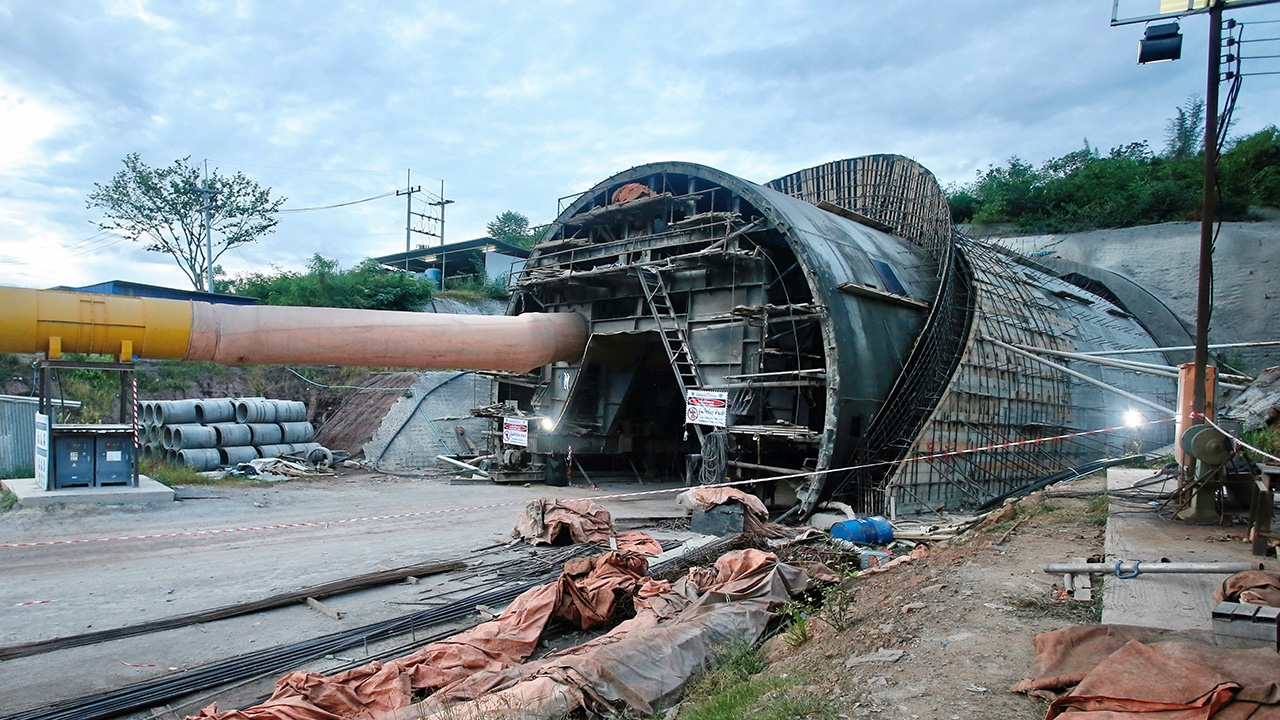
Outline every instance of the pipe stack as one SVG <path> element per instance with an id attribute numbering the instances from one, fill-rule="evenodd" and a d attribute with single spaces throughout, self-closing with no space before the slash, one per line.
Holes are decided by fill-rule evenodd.
<path id="1" fill-rule="evenodd" d="M 212 470 L 220 466 L 232 466 L 259 458 L 269 458 L 291 453 L 302 453 L 309 459 L 314 452 L 321 459 L 330 453 L 314 441 L 315 429 L 306 419 L 306 408 L 303 402 L 258 398 L 214 398 L 209 400 L 141 401 L 141 426 L 139 433 L 143 458 L 155 457 L 200 471 Z"/>

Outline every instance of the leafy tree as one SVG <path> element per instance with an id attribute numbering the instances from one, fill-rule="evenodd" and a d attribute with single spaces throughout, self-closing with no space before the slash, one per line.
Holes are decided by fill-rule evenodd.
<path id="1" fill-rule="evenodd" d="M 170 255 L 198 291 L 206 289 L 204 272 L 209 263 L 204 235 L 204 197 L 196 188 L 206 188 L 213 191 L 210 219 L 214 262 L 230 248 L 253 242 L 272 231 L 277 223 L 275 215 L 286 198 L 271 196 L 271 188 L 263 188 L 240 172 L 230 176 L 221 175 L 216 169 L 203 181 L 199 167 L 191 165 L 189 156 L 178 160 L 168 167 L 153 168 L 145 164 L 136 152 L 124 157 L 124 167 L 106 184 L 95 183 L 86 203 L 87 207 L 101 209 L 103 216 L 99 229 L 118 231 L 130 241 L 143 241 L 147 250 Z"/>
<path id="2" fill-rule="evenodd" d="M 401 272 L 387 269 L 371 259 L 364 260 L 351 269 L 343 271 L 337 261 L 314 254 L 304 273 L 276 269 L 271 273 L 252 273 L 236 277 L 227 282 L 227 290 L 238 295 L 255 297 L 266 304 L 410 311 L 417 310 L 432 297 L 431 284 Z"/>
<path id="3" fill-rule="evenodd" d="M 1176 115 L 1167 121 L 1165 157 L 1178 159 L 1188 159 L 1194 157 L 1203 151 L 1203 142 L 1205 101 L 1197 96 L 1191 95 L 1183 106 L 1176 108 Z"/>
<path id="4" fill-rule="evenodd" d="M 1224 153 L 1220 165 L 1220 177 L 1224 194 L 1224 204 L 1230 206 L 1230 201 L 1234 199 L 1239 203 L 1280 207 L 1280 130 L 1273 124 L 1254 134 L 1236 141 Z"/>
<path id="5" fill-rule="evenodd" d="M 487 232 L 492 239 L 498 240 L 521 247 L 528 248 L 532 247 L 537 238 L 537 233 L 530 227 L 528 218 L 522 214 L 508 209 L 497 216 L 487 224 Z"/>

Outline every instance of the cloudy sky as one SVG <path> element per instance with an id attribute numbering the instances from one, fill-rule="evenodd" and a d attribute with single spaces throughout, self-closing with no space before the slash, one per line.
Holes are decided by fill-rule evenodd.
<path id="1" fill-rule="evenodd" d="M 107 182 L 131 151 L 156 167 L 186 156 L 229 174 L 239 170 L 288 199 L 285 207 L 314 207 L 365 198 L 404 187 L 406 169 L 429 190 L 446 181 L 448 239 L 478 238 L 492 217 L 511 208 L 539 223 L 553 219 L 559 199 L 631 166 L 660 159 L 701 162 L 758 182 L 831 159 L 883 152 L 913 156 L 946 183 L 971 181 L 976 171 L 1015 155 L 1037 163 L 1089 143 L 1104 149 L 1145 138 L 1160 148 L 1167 118 L 1190 94 L 1203 94 L 1206 18 L 1188 18 L 1183 61 L 1140 67 L 1134 63 L 1141 26 L 1109 28 L 1111 3 L 1104 0 L 955 0 L 734 2 L 488 2 L 148 2 L 141 0 L 66 3 L 0 0 L 0 283 L 36 287 L 124 279 L 183 287 L 187 281 L 168 258 L 96 231 L 97 212 L 84 207 L 95 182 Z M 347 264 L 404 249 L 405 200 L 392 197 L 344 208 L 282 216 L 275 234 L 221 259 L 231 273 L 277 266 L 298 270 L 314 252 Z M 1232 133 L 1250 132 L 1280 120 L 1280 76 L 1246 78 Z M 1242 21 L 1280 19 L 1280 5 L 1235 12 Z M 1134 12 L 1154 0 L 1124 0 Z"/>

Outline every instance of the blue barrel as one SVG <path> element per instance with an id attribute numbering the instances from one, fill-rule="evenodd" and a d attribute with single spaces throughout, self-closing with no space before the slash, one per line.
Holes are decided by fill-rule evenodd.
<path id="1" fill-rule="evenodd" d="M 442 289 L 442 276 L 440 268 L 427 268 L 423 273 L 426 281 L 433 284 L 436 289 Z"/>
<path id="2" fill-rule="evenodd" d="M 894 538 L 893 529 L 889 521 L 881 515 L 863 518 L 857 518 L 834 524 L 830 529 L 830 533 L 834 538 L 862 544 L 882 545 L 891 542 Z"/>

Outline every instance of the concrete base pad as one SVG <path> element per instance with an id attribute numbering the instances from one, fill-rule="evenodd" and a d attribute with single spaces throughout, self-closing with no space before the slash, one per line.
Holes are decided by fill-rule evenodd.
<path id="1" fill-rule="evenodd" d="M 173 502 L 174 490 L 146 476 L 139 476 L 139 487 L 67 488 L 49 491 L 42 489 L 33 478 L 11 479 L 1 481 L 4 487 L 17 496 L 17 504 L 23 507 L 46 506 L 60 504 L 94 504 L 98 505 L 121 504 L 148 504 Z"/>

